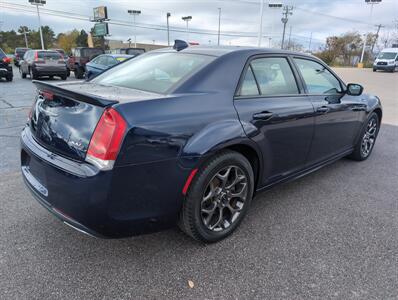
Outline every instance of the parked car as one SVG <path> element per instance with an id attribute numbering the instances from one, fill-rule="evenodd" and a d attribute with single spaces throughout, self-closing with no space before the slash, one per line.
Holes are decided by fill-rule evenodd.
<path id="1" fill-rule="evenodd" d="M 398 69 L 398 48 L 384 48 L 379 54 L 376 58 L 373 64 L 373 72 L 375 72 L 378 70 L 383 70 L 387 71 L 394 72 Z"/>
<path id="2" fill-rule="evenodd" d="M 80 79 L 84 78 L 85 72 L 85 65 L 90 61 L 97 56 L 101 54 L 104 54 L 104 50 L 100 48 L 77 47 L 72 49 L 72 54 L 69 58 L 69 64 L 68 62 L 69 68 L 72 72 L 73 71 L 76 78 Z"/>
<path id="3" fill-rule="evenodd" d="M 23 59 L 25 53 L 29 50 L 32 50 L 29 48 L 16 48 L 14 53 L 15 57 L 14 62 L 15 66 L 19 66 L 19 61 Z"/>
<path id="4" fill-rule="evenodd" d="M 8 57 L 0 47 L 0 80 L 3 76 L 7 81 L 12 81 L 13 79 L 13 72 L 11 64 L 11 58 Z"/>
<path id="5" fill-rule="evenodd" d="M 130 58 L 135 57 L 130 55 L 116 54 L 104 54 L 98 56 L 85 65 L 85 75 L 86 79 L 90 79 L 95 76 L 96 76 L 106 70 Z"/>
<path id="6" fill-rule="evenodd" d="M 54 84 L 35 82 L 38 91 L 27 126 L 23 129 L 21 139 L 21 165 L 23 178 L 37 200 L 53 214 L 69 225 L 82 232 L 101 237 L 123 237 L 168 228 L 178 223 L 182 230 L 195 239 L 206 242 L 214 242 L 226 237 L 236 229 L 248 211 L 253 196 L 279 183 L 298 178 L 346 156 L 358 161 L 364 161 L 371 155 L 382 119 L 382 108 L 378 97 L 364 94 L 362 86 L 354 83 L 346 84 L 321 60 L 305 54 L 274 49 L 231 47 L 209 47 L 193 46 L 179 51 L 168 48 L 149 52 L 112 68 L 89 81 Z"/>
<path id="7" fill-rule="evenodd" d="M 48 76 L 52 78 L 55 76 L 59 77 L 63 80 L 67 80 L 67 67 L 62 55 L 58 51 L 44 50 L 30 50 L 25 53 L 23 60 L 20 61 L 20 66 L 19 70 L 22 78 L 26 78 L 27 75 L 29 75 L 31 79 L 37 79 L 43 76 Z"/>
<path id="8" fill-rule="evenodd" d="M 70 76 L 69 61 L 69 57 L 66 52 L 62 49 L 58 48 L 59 49 L 53 48 L 55 49 L 48 49 L 50 50 L 59 52 L 62 56 L 66 64 L 67 68 L 67 74 L 68 78 Z"/>
<path id="9" fill-rule="evenodd" d="M 126 54 L 130 55 L 137 56 L 146 52 L 144 48 L 119 48 L 115 49 L 112 49 L 107 51 L 107 53 L 112 54 Z"/>

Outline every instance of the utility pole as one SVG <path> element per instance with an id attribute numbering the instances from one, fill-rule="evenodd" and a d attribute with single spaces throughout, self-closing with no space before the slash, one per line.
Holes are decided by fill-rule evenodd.
<path id="1" fill-rule="evenodd" d="M 260 6 L 260 20 L 259 25 L 258 42 L 258 47 L 262 46 L 261 45 L 262 39 L 263 20 L 264 8 L 264 0 L 259 0 L 261 1 Z"/>
<path id="2" fill-rule="evenodd" d="M 28 46 L 28 42 L 26 32 L 24 27 L 23 26 L 23 31 L 24 37 L 26 48 L 30 48 Z"/>
<path id="3" fill-rule="evenodd" d="M 290 50 L 291 42 L 291 35 L 292 31 L 292 27 L 290 24 L 289 28 L 289 32 L 288 45 L 288 50 Z"/>
<path id="4" fill-rule="evenodd" d="M 42 29 L 40 17 L 39 6 L 44 6 L 46 4 L 46 0 L 29 0 L 29 3 L 36 6 L 37 10 L 38 20 L 39 24 L 39 28 L 41 43 L 42 50 L 46 49 L 45 48 L 44 45 Z"/>
<path id="5" fill-rule="evenodd" d="M 219 12 L 218 21 L 218 37 L 217 44 L 219 47 L 220 43 L 220 33 L 221 17 L 221 8 L 218 8 Z"/>
<path id="6" fill-rule="evenodd" d="M 189 24 L 188 26 L 189 21 L 193 20 L 192 19 L 192 16 L 184 16 L 186 17 L 182 17 L 182 20 L 186 22 L 186 27 L 187 39 L 188 44 L 189 42 Z"/>
<path id="7" fill-rule="evenodd" d="M 166 15 L 167 21 L 167 36 L 168 46 L 170 46 L 170 38 L 169 23 L 169 19 L 171 15 L 170 11 L 169 13 L 168 11 Z"/>
<path id="8" fill-rule="evenodd" d="M 137 47 L 136 42 L 136 16 L 140 15 L 141 14 L 141 10 L 128 10 L 128 13 L 133 16 L 133 20 L 134 36 L 134 48 L 136 48 Z"/>
<path id="9" fill-rule="evenodd" d="M 312 39 L 312 33 L 313 35 L 312 31 L 310 35 L 309 46 L 309 50 L 308 48 L 309 52 L 310 53 L 311 53 L 311 49 Z"/>
<path id="10" fill-rule="evenodd" d="M 365 0 L 365 3 L 371 5 L 370 16 L 370 23 L 372 23 L 373 9 L 374 4 L 378 4 L 381 3 L 381 0 Z M 364 56 L 367 42 L 367 38 L 368 36 L 366 33 L 364 39 L 363 47 L 360 60 L 360 63 L 363 63 Z"/>
<path id="11" fill-rule="evenodd" d="M 282 38 L 281 49 L 284 49 L 284 44 L 286 28 L 286 25 L 288 21 L 288 16 L 293 14 L 292 9 L 293 11 L 293 6 L 290 6 L 286 5 L 284 6 L 283 7 L 283 11 L 282 13 L 283 17 L 281 20 L 283 24 L 283 33 Z"/>
<path id="12" fill-rule="evenodd" d="M 379 35 L 380 30 L 382 27 L 386 27 L 381 24 L 377 24 L 379 25 L 376 25 L 377 29 L 376 36 L 371 48 L 371 53 L 373 53 L 374 47 L 376 45 Z"/>

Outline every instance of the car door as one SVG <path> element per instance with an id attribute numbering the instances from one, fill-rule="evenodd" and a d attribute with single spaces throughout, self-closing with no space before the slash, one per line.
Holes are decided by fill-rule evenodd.
<path id="1" fill-rule="evenodd" d="M 345 86 L 337 76 L 324 65 L 319 62 L 307 57 L 294 57 L 295 64 L 302 78 L 305 89 L 313 104 L 315 112 L 315 131 L 310 153 L 308 159 L 308 165 L 315 164 L 352 149 L 355 137 L 358 132 L 360 124 L 359 111 L 366 109 L 365 104 L 361 102 L 360 97 L 347 95 L 344 91 Z"/>
<path id="2" fill-rule="evenodd" d="M 27 66 L 27 62 L 30 52 L 33 52 L 29 50 L 30 51 L 27 51 L 21 59 L 19 65 L 20 69 L 21 67 L 21 72 L 28 73 Z"/>
<path id="3" fill-rule="evenodd" d="M 294 172 L 304 168 L 311 143 L 314 127 L 313 106 L 305 94 L 295 71 L 292 67 L 290 59 L 286 56 L 274 56 L 268 55 L 253 58 L 248 62 L 243 72 L 235 98 L 234 103 L 245 132 L 248 136 L 258 144 L 262 152 L 264 164 L 264 172 L 261 184 L 265 185 L 283 178 Z"/>

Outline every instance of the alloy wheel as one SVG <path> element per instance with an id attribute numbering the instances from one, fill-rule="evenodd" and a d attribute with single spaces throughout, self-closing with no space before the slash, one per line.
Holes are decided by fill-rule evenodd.
<path id="1" fill-rule="evenodd" d="M 363 157 L 367 157 L 370 153 L 374 145 L 375 139 L 376 139 L 377 129 L 377 122 L 375 118 L 372 118 L 368 123 L 364 134 L 362 139 L 361 148 L 361 152 Z"/>
<path id="2" fill-rule="evenodd" d="M 229 228 L 238 218 L 244 206 L 248 193 L 248 180 L 242 169 L 237 166 L 227 166 L 221 170 L 211 179 L 206 188 L 201 203 L 201 218 L 203 223 L 209 230 L 219 232 Z"/>

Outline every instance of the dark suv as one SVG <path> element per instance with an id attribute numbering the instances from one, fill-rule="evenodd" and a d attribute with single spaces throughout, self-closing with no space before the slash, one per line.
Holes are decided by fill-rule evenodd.
<path id="1" fill-rule="evenodd" d="M 85 70 L 85 65 L 91 60 L 97 56 L 101 54 L 104 54 L 104 50 L 100 48 L 77 47 L 72 49 L 72 54 L 69 59 L 69 69 L 74 72 L 76 78 L 80 79 L 84 78 Z"/>
<path id="2" fill-rule="evenodd" d="M 32 50 L 29 48 L 15 48 L 15 51 L 14 56 L 15 54 L 14 62 L 15 66 L 18 66 L 19 68 L 19 63 L 23 58 L 25 53 L 29 50 Z"/>
<path id="3" fill-rule="evenodd" d="M 7 81 L 12 81 L 13 77 L 13 73 L 11 63 L 11 58 L 7 57 L 7 56 L 1 48 L 0 49 L 0 78 L 3 77 L 5 77 Z"/>

